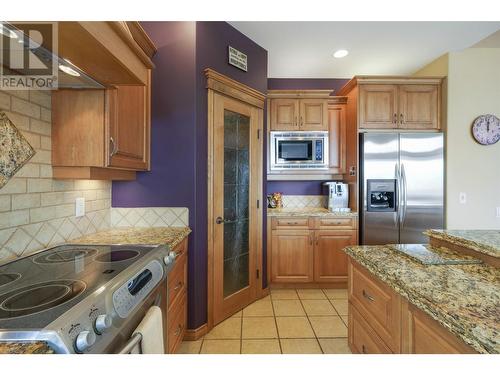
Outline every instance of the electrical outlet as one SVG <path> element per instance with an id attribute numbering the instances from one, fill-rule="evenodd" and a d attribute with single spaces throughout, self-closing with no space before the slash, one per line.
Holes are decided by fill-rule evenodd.
<path id="1" fill-rule="evenodd" d="M 500 207 L 496 207 L 496 217 L 499 218 L 500 218 Z"/>
<path id="2" fill-rule="evenodd" d="M 462 204 L 466 204 L 467 200 L 467 197 L 465 192 L 460 192 L 459 195 L 459 203 Z"/>
<path id="3" fill-rule="evenodd" d="M 75 199 L 75 216 L 77 217 L 81 217 L 85 215 L 85 198 L 81 197 Z"/>

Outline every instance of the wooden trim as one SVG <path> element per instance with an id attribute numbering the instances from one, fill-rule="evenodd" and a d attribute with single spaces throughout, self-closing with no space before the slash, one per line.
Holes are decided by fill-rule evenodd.
<path id="1" fill-rule="evenodd" d="M 115 21 L 109 21 L 107 22 L 111 27 L 116 32 L 129 48 L 131 48 L 134 52 L 139 58 L 147 67 L 151 69 L 155 67 L 150 58 L 146 53 L 139 45 L 135 39 L 129 27 L 129 23 L 133 23 L 135 22 Z M 140 31 L 136 28 L 134 31 L 137 37 L 139 37 L 136 32 Z M 156 53 L 156 48 L 153 43 L 154 51 Z M 144 29 L 143 31 L 142 26 L 140 29 L 145 34 Z M 149 40 L 152 44 L 152 42 L 146 34 L 146 36 Z"/>
<path id="2" fill-rule="evenodd" d="M 125 21 L 133 38 L 136 42 L 146 54 L 151 59 L 157 51 L 157 48 L 154 43 L 138 21 Z"/>
<path id="3" fill-rule="evenodd" d="M 182 338 L 186 341 L 194 341 L 198 340 L 208 333 L 208 324 L 206 323 L 195 329 L 188 329 L 185 331 L 184 338 Z"/>
<path id="4" fill-rule="evenodd" d="M 217 72 L 209 68 L 204 70 L 207 81 L 207 88 L 218 92 L 225 95 L 262 109 L 264 108 L 264 103 L 266 96 L 261 92 Z"/>
<path id="5" fill-rule="evenodd" d="M 328 104 L 329 106 L 332 105 L 347 104 L 348 100 L 348 97 L 346 96 L 330 96 L 328 99 Z"/>
<path id="6" fill-rule="evenodd" d="M 79 179 L 102 180 L 136 180 L 136 171 L 109 168 L 91 167 L 77 167 L 71 166 L 69 167 L 53 166 L 52 169 L 54 179 Z"/>
<path id="7" fill-rule="evenodd" d="M 314 98 L 315 99 L 329 99 L 334 100 L 332 96 L 333 90 L 329 89 L 327 90 L 268 90 L 267 95 L 268 98 L 283 98 L 310 99 Z"/>
<path id="8" fill-rule="evenodd" d="M 214 150 L 214 91 L 209 88 L 207 95 L 208 108 L 207 115 L 207 121 L 208 131 L 207 140 L 208 144 L 207 153 L 207 161 L 208 165 L 207 172 L 207 182 L 208 186 L 207 191 L 207 200 L 208 204 L 207 215 L 207 267 L 207 331 L 211 330 L 213 326 L 214 277 L 213 273 L 214 263 L 214 248 L 213 244 L 214 238 L 213 234 L 214 228 L 214 224 L 213 220 L 214 214 L 213 203 L 213 188 L 214 164 L 213 160 Z"/>
<path id="9" fill-rule="evenodd" d="M 480 259 L 486 263 L 494 267 L 500 267 L 500 259 L 474 250 L 466 247 L 467 246 L 462 246 L 440 239 L 432 237 L 429 237 L 429 244 L 433 246 L 440 247 L 444 247 L 456 252 L 474 257 Z"/>
<path id="10" fill-rule="evenodd" d="M 445 77 L 420 77 L 398 76 L 355 76 L 348 82 L 338 91 L 338 95 L 341 96 L 347 95 L 353 88 L 359 84 L 365 83 L 368 84 L 435 84 L 440 85 Z"/>

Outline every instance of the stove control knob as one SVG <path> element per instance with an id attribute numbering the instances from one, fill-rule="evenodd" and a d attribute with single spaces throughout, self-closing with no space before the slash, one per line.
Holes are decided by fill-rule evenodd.
<path id="1" fill-rule="evenodd" d="M 78 352 L 82 352 L 87 349 L 91 347 L 95 342 L 96 340 L 96 336 L 94 332 L 90 331 L 83 331 L 78 334 L 78 335 L 75 342 L 75 347 Z"/>
<path id="2" fill-rule="evenodd" d="M 172 251 L 168 254 L 168 255 L 164 257 L 164 263 L 167 265 L 171 264 L 175 259 L 176 257 L 176 253 Z"/>
<path id="3" fill-rule="evenodd" d="M 112 325 L 112 317 L 106 314 L 102 314 L 97 317 L 97 318 L 95 322 L 95 330 L 97 334 L 101 334 L 108 330 Z"/>

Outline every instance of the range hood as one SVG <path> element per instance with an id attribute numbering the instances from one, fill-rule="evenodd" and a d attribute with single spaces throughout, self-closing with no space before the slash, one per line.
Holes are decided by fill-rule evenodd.
<path id="1" fill-rule="evenodd" d="M 94 79 L 69 60 L 57 55 L 48 49 L 41 47 L 13 25 L 6 22 L 0 22 L 0 37 L 15 40 L 22 45 L 24 49 L 28 49 L 42 61 L 52 64 L 55 62 L 58 67 L 58 88 L 94 89 L 102 89 L 106 87 Z M 8 68 L 14 75 L 16 73 L 16 69 L 4 64 L 4 67 Z"/>

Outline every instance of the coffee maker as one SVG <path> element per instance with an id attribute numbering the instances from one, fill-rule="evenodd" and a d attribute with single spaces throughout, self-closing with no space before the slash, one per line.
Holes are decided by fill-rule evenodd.
<path id="1" fill-rule="evenodd" d="M 328 188 L 328 208 L 330 211 L 343 212 L 349 212 L 350 210 L 348 207 L 349 199 L 348 184 L 340 182 L 334 181 L 326 182 L 322 185 L 326 185 Z"/>

